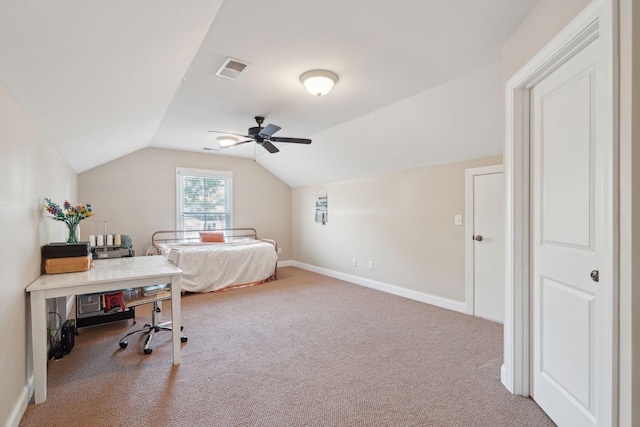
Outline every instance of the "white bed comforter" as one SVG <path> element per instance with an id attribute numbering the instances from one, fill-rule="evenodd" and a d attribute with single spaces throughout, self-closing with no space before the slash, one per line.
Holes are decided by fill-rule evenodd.
<path id="1" fill-rule="evenodd" d="M 182 290 L 193 292 L 209 292 L 227 287 L 261 281 L 266 279 L 274 274 L 277 261 L 277 255 L 273 245 L 259 240 L 243 239 L 230 242 L 220 243 L 162 244 L 158 245 L 163 256 L 167 257 L 170 250 L 175 248 L 180 251 L 177 261 L 177 266 L 183 270 L 182 281 Z"/>

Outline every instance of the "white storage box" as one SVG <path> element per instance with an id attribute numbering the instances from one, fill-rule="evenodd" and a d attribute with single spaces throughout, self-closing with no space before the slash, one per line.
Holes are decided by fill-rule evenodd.
<path id="1" fill-rule="evenodd" d="M 97 312 L 101 311 L 102 305 L 102 294 L 88 294 L 86 295 L 79 295 L 77 299 L 78 307 L 78 312 L 82 314 Z"/>

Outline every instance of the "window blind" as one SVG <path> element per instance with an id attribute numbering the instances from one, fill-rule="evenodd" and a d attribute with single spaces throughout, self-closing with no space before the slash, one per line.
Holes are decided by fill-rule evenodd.
<path id="1" fill-rule="evenodd" d="M 196 169 L 176 168 L 176 190 L 177 209 L 176 222 L 177 229 L 188 230 L 210 230 L 232 228 L 232 172 Z"/>

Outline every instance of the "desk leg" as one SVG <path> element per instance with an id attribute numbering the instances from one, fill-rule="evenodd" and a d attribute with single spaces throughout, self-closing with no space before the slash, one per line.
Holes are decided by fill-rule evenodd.
<path id="1" fill-rule="evenodd" d="M 181 275 L 173 275 L 171 285 L 171 308 L 173 335 L 173 364 L 176 365 L 180 364 L 180 347 L 181 343 L 180 339 L 181 333 L 181 283 Z"/>
<path id="2" fill-rule="evenodd" d="M 46 400 L 47 384 L 47 332 L 46 317 L 45 296 L 43 291 L 35 291 L 30 293 L 31 309 L 31 328 L 32 342 L 35 404 L 41 403 Z"/>

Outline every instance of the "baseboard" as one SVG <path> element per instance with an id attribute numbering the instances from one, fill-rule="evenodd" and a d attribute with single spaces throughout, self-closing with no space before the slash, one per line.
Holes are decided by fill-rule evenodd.
<path id="1" fill-rule="evenodd" d="M 410 299 L 422 302 L 443 308 L 467 314 L 467 304 L 462 301 L 458 301 L 421 292 L 378 281 L 373 280 L 319 267 L 295 261 L 286 261 L 287 266 L 292 266 L 356 284 Z"/>
<path id="2" fill-rule="evenodd" d="M 27 381 L 27 383 L 20 394 L 17 402 L 7 421 L 6 426 L 9 427 L 18 427 L 30 400 L 33 394 L 34 388 L 33 384 L 34 378 L 32 374 Z"/>
<path id="3" fill-rule="evenodd" d="M 288 260 L 284 261 L 279 261 L 277 262 L 277 266 L 278 268 L 283 267 L 287 267 L 296 266 L 294 261 Z"/>

